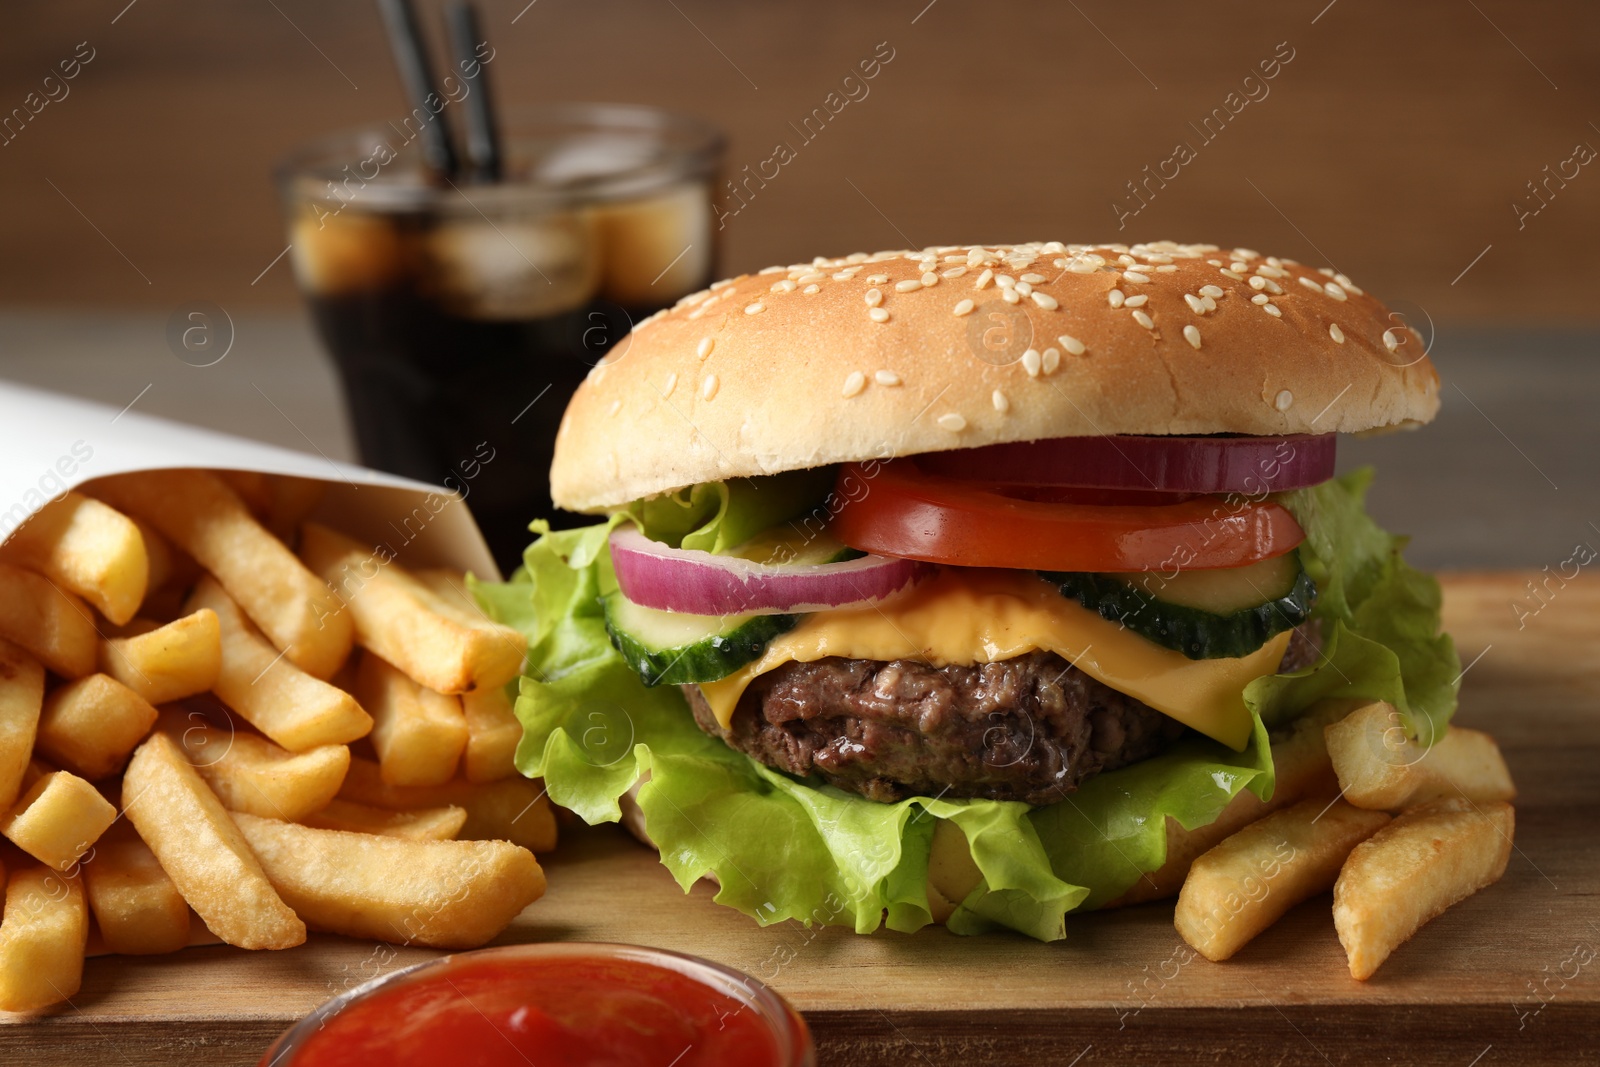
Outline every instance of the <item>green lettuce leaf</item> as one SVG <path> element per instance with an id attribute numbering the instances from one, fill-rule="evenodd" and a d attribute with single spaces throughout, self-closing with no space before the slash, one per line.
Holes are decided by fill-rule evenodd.
<path id="1" fill-rule="evenodd" d="M 1045 941 L 1065 936 L 1065 915 L 1111 901 L 1165 860 L 1166 817 L 1192 828 L 1211 822 L 1242 788 L 1270 798 L 1274 782 L 1268 732 L 1326 696 L 1390 700 L 1428 737 L 1449 722 L 1460 667 L 1448 638 L 1438 634 L 1438 584 L 1399 559 L 1400 542 L 1372 524 L 1361 506 L 1370 475 L 1364 472 L 1281 497 L 1306 528 L 1302 560 L 1323 589 L 1316 613 L 1325 621 L 1324 657 L 1311 669 L 1257 679 L 1244 692 L 1255 726 L 1243 753 L 1203 738 L 1190 739 L 1152 759 L 1092 779 L 1058 804 L 1034 808 L 1015 802 L 913 798 L 889 805 L 771 771 L 698 730 L 677 689 L 646 689 L 609 644 L 597 598 L 614 585 L 604 547 L 613 520 L 587 529 L 540 533 L 511 582 L 475 587 L 487 612 L 529 634 L 529 663 L 515 708 L 525 730 L 516 761 L 524 774 L 543 778 L 552 799 L 594 824 L 620 818 L 619 798 L 636 788 L 637 801 L 666 867 L 684 889 L 709 874 L 720 884 L 715 898 L 764 924 L 788 920 L 910 932 L 931 921 L 925 878 L 935 826 L 945 819 L 962 829 L 982 880 L 945 924 L 959 935 L 1005 927 Z M 645 515 L 656 536 L 671 526 L 707 545 L 747 540 L 738 489 L 715 493 L 688 491 L 666 516 Z"/>
<path id="2" fill-rule="evenodd" d="M 632 503 L 623 511 L 649 538 L 676 547 L 722 553 L 741 544 L 762 531 L 803 514 L 817 506 L 833 488 L 835 468 L 825 467 L 789 472 L 757 479 L 744 479 L 720 483 L 700 483 L 689 488 Z"/>

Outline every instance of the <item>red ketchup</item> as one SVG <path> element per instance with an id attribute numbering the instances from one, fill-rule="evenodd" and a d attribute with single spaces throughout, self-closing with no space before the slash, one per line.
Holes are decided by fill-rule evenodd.
<path id="1" fill-rule="evenodd" d="M 652 950 L 610 945 L 551 945 L 519 947 L 460 955 L 387 982 L 342 1004 L 333 1001 L 289 1033 L 261 1063 L 284 1067 L 339 1067 L 378 1064 L 394 1067 L 447 1064 L 456 1067 L 704 1067 L 784 1067 L 811 1063 L 810 1041 L 802 1021 L 784 1002 L 749 978 L 695 959 Z"/>

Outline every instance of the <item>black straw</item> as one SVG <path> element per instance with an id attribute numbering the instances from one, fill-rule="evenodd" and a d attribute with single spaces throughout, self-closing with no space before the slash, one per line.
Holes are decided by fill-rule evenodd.
<path id="1" fill-rule="evenodd" d="M 468 0 L 449 0 L 445 7 L 445 19 L 448 39 L 457 74 L 466 85 L 466 154 L 476 181 L 497 182 L 502 174 L 502 157 L 499 137 L 485 64 L 477 55 L 477 46 L 484 41 L 475 5 Z"/>
<path id="2" fill-rule="evenodd" d="M 456 175 L 459 169 L 443 110 L 445 99 L 438 94 L 427 54 L 410 0 L 377 0 L 388 34 L 391 47 L 404 88 L 415 114 L 424 116 L 421 131 L 424 160 L 429 168 L 448 179 Z"/>

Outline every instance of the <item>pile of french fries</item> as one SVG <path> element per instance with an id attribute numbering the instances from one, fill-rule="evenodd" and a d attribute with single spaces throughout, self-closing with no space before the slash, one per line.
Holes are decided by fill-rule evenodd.
<path id="1" fill-rule="evenodd" d="M 1368 980 L 1388 956 L 1434 916 L 1502 877 L 1513 845 L 1515 788 L 1498 746 L 1488 734 L 1452 725 L 1433 746 L 1421 746 L 1409 737 L 1395 708 L 1385 702 L 1354 706 L 1334 704 L 1314 711 L 1278 760 L 1280 781 L 1290 788 L 1289 802 L 1245 824 L 1192 860 L 1174 909 L 1177 931 L 1192 947 L 1212 961 L 1226 960 L 1298 903 L 1332 888 L 1334 924 L 1354 979 Z"/>
<path id="2" fill-rule="evenodd" d="M 294 478 L 184 470 L 127 474 L 96 481 L 51 503 L 0 545 L 0 835 L 0 877 L 6 889 L 0 925 L 0 1011 L 38 1011 L 76 994 L 89 949 L 138 955 L 173 951 L 210 936 L 237 947 L 280 949 L 303 943 L 308 927 L 358 937 L 449 948 L 476 947 L 493 937 L 545 889 L 534 853 L 554 848 L 557 823 L 539 785 L 518 775 L 512 762 L 521 731 L 505 688 L 519 673 L 526 639 L 478 612 L 457 572 L 404 570 L 390 554 L 304 520 L 317 503 L 319 484 Z"/>

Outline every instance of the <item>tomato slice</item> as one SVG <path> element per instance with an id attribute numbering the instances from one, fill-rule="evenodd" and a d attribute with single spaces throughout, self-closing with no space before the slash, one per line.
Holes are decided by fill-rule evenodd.
<path id="1" fill-rule="evenodd" d="M 1305 538 L 1295 518 L 1278 503 L 1239 497 L 1203 496 L 1159 504 L 1103 504 L 1021 499 L 1012 493 L 926 473 L 910 458 L 869 465 L 848 464 L 841 468 L 835 499 L 841 502 L 831 530 L 845 545 L 862 551 L 959 566 L 1103 572 L 1225 568 L 1246 565 L 1289 552 Z"/>

